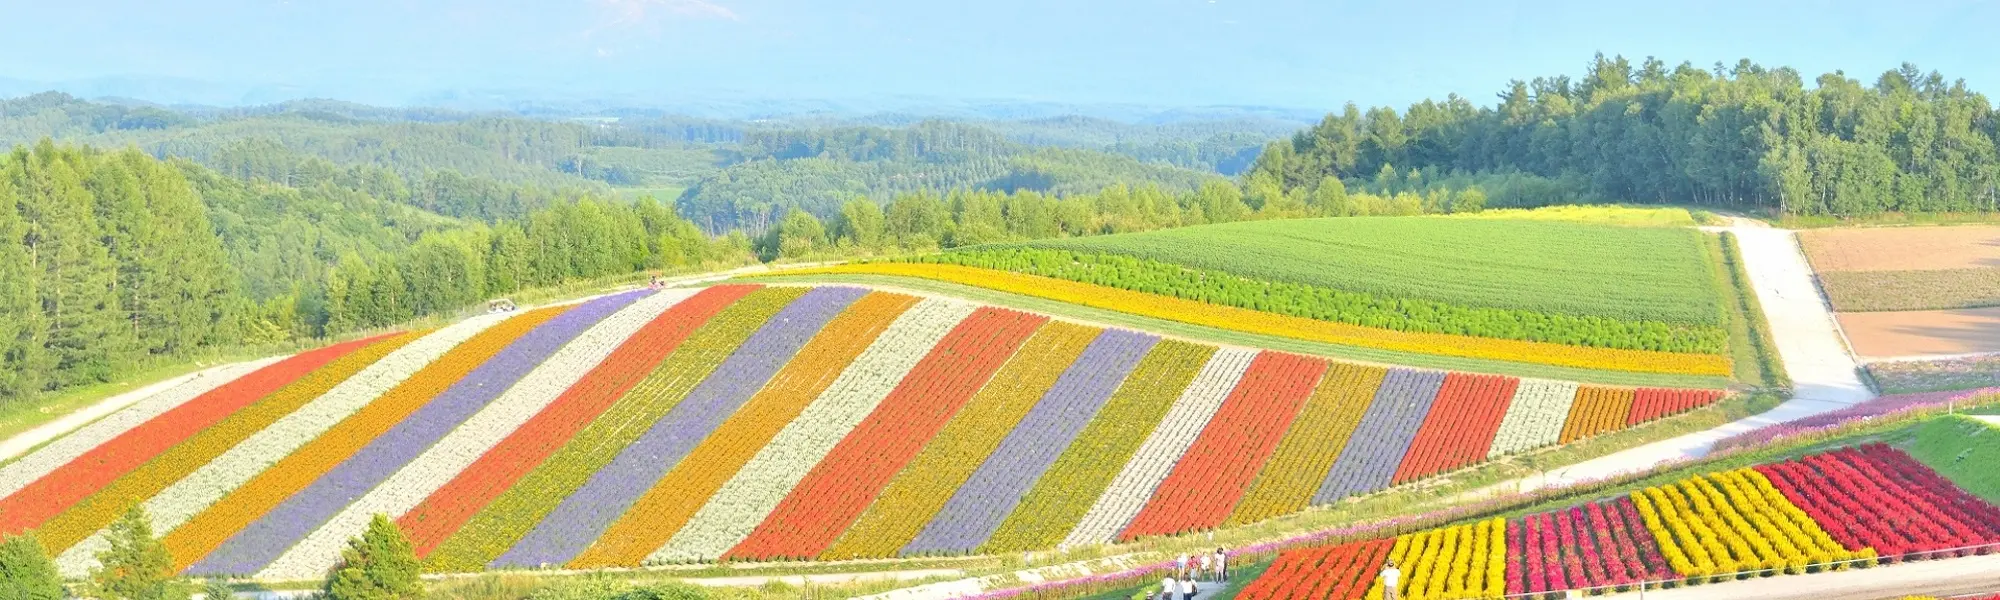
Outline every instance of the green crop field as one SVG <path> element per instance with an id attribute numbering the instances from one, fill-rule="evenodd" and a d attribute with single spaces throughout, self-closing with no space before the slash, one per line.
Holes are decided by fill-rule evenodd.
<path id="1" fill-rule="evenodd" d="M 1528 209 L 1490 209 L 1477 212 L 1454 214 L 1452 218 L 1561 221 L 1613 225 L 1638 226 L 1692 226 L 1698 224 L 1694 215 L 1684 208 L 1673 207 L 1607 205 L 1560 205 Z"/>
<path id="2" fill-rule="evenodd" d="M 1391 298 L 1407 298 L 1471 307 L 1510 309 L 1634 322 L 1650 321 L 1705 326 L 1721 326 L 1721 293 L 1715 286 L 1698 231 L 1688 229 L 1619 227 L 1550 221 L 1460 219 L 1432 217 L 1377 217 L 1241 222 L 1130 234 L 1029 242 L 1019 246 L 1126 255 L 1277 282 L 1288 282 Z"/>

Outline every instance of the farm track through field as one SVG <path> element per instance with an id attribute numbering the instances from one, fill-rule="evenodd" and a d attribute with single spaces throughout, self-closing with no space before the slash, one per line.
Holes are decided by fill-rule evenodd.
<path id="1" fill-rule="evenodd" d="M 1528 490 L 1608 477 L 1616 474 L 1644 469 L 1664 462 L 1703 457 L 1716 442 L 1733 435 L 1834 410 L 1874 398 L 1874 393 L 1858 378 L 1859 365 L 1846 346 L 1825 301 L 1813 283 L 1812 273 L 1791 231 L 1758 227 L 1730 227 L 1741 245 L 1751 283 L 1769 321 L 1781 360 L 1794 382 L 1793 397 L 1772 410 L 1707 430 L 1626 450 L 1495 487 Z"/>

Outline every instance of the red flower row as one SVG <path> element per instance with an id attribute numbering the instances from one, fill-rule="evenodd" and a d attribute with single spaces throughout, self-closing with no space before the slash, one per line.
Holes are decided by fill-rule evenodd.
<path id="1" fill-rule="evenodd" d="M 1755 467 L 1779 490 L 1850 551 L 1873 547 L 1885 562 L 1908 558 L 1936 558 L 1960 553 L 1938 553 L 1942 550 L 2000 542 L 2000 510 L 1960 490 L 1903 453 L 1878 444 L 1804 457 L 1797 460 Z"/>
<path id="2" fill-rule="evenodd" d="M 1392 480 L 1393 485 L 1464 467 L 1485 460 L 1520 380 L 1511 377 L 1454 373 L 1448 375 L 1432 407 Z"/>

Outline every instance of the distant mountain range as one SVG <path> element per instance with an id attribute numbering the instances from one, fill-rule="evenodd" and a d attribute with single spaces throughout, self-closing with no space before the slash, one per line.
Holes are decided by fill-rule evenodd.
<path id="1" fill-rule="evenodd" d="M 174 77 L 122 76 L 60 81 L 37 81 L 0 77 L 0 97 L 17 97 L 50 90 L 107 103 L 142 103 L 182 108 L 263 106 L 308 98 L 331 98 L 379 106 L 440 108 L 478 112 L 506 112 L 545 117 L 681 115 L 717 119 L 791 119 L 817 117 L 849 121 L 879 115 L 966 120 L 1017 120 L 1083 116 L 1135 124 L 1168 124 L 1184 122 L 1253 119 L 1303 125 L 1317 122 L 1327 109 L 1236 105 L 1180 107 L 1133 104 L 1100 104 L 1000 98 L 958 99 L 934 96 L 888 95 L 845 98 L 765 98 L 718 90 L 673 96 L 636 92 L 574 93 L 559 89 L 437 89 L 398 98 L 356 93 L 354 88 L 276 84 L 238 84 Z"/>

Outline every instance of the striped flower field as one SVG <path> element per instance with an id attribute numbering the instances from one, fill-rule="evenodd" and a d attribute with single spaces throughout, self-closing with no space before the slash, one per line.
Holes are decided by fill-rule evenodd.
<path id="1" fill-rule="evenodd" d="M 1249 600 L 1380 600 L 1387 593 L 1377 575 L 1392 560 L 1402 569 L 1397 597 L 1415 600 L 1490 598 L 1554 599 L 1706 584 L 1759 577 L 1872 567 L 1877 564 L 1989 554 L 2000 540 L 2000 509 L 1960 488 L 1901 451 L 1881 444 L 1865 444 L 1768 464 L 1704 474 L 1556 510 L 1412 532 L 1395 537 L 1288 549 L 1237 596 Z"/>
<path id="2" fill-rule="evenodd" d="M 1010 552 L 1119 541 L 1246 524 L 1444 474 L 1493 458 L 1607 433 L 1711 404 L 1720 391 L 1634 389 L 1342 363 L 1286 353 L 1209 346 L 940 298 L 919 298 L 853 287 L 718 285 L 705 288 L 633 291 L 516 313 L 476 317 L 441 329 L 390 334 L 244 365 L 161 392 L 0 466 L 0 534 L 34 530 L 72 575 L 91 569 L 108 523 L 128 507 L 146 508 L 180 571 L 288 580 L 319 577 L 374 514 L 385 514 L 409 533 L 428 571 L 464 572 L 498 568 L 595 568 L 706 560 L 828 559 Z M 1494 543 L 1507 531 L 1468 531 L 1465 544 Z"/>

